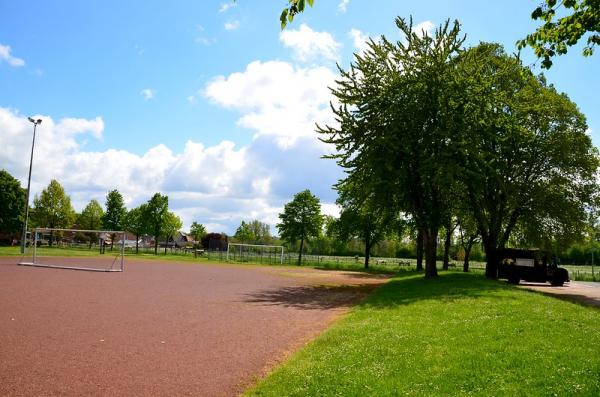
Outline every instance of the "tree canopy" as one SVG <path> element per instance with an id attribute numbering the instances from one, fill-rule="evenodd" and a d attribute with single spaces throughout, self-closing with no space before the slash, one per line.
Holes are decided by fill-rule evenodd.
<path id="1" fill-rule="evenodd" d="M 163 227 L 168 211 L 168 197 L 159 193 L 155 193 L 152 197 L 146 204 L 144 214 L 144 218 L 148 228 L 149 232 L 153 235 L 155 244 L 154 250 L 156 255 L 158 248 L 158 241 L 163 233 Z"/>
<path id="2" fill-rule="evenodd" d="M 93 199 L 86 206 L 82 211 L 78 218 L 78 221 L 80 228 L 90 230 L 98 230 L 101 228 L 104 214 L 104 212 L 100 204 L 97 200 Z"/>
<path id="3" fill-rule="evenodd" d="M 426 277 L 436 277 L 436 248 L 438 231 L 447 215 L 456 159 L 453 155 L 454 148 L 451 144 L 456 115 L 451 107 L 451 96 L 454 89 L 452 76 L 453 66 L 463 43 L 457 20 L 451 27 L 449 21 L 437 29 L 433 37 L 418 34 L 412 31 L 412 20 L 397 18 L 396 23 L 406 40 L 393 43 L 382 37 L 380 42 L 371 41 L 368 50 L 354 61 L 348 71 L 340 70 L 341 78 L 331 91 L 341 104 L 334 111 L 339 125 L 318 128 L 325 142 L 336 145 L 337 153 L 332 156 L 348 175 L 337 186 L 338 190 L 358 185 L 361 189 L 352 189 L 355 201 L 361 202 L 368 198 L 375 205 L 386 208 L 388 212 L 408 212 L 423 233 L 426 257 Z"/>
<path id="4" fill-rule="evenodd" d="M 139 240 L 141 235 L 148 233 L 149 229 L 148 220 L 146 216 L 147 212 L 147 204 L 141 204 L 140 206 L 132 209 L 127 212 L 124 218 L 123 222 L 124 230 L 136 234 L 136 254 L 139 250 Z"/>
<path id="5" fill-rule="evenodd" d="M 118 190 L 114 189 L 107 194 L 106 199 L 106 211 L 103 218 L 103 225 L 106 230 L 112 230 L 117 231 L 123 229 L 123 219 L 127 211 L 124 204 L 123 196 Z"/>
<path id="6" fill-rule="evenodd" d="M 20 182 L 11 175 L 6 170 L 0 170 L 0 231 L 11 233 L 15 233 L 23 226 L 26 195 L 25 189 L 21 187 Z"/>
<path id="7" fill-rule="evenodd" d="M 204 236 L 207 232 L 205 226 L 195 221 L 191 225 L 190 229 L 190 233 L 196 242 L 200 242 Z"/>
<path id="8" fill-rule="evenodd" d="M 320 200 L 307 189 L 294 195 L 293 200 L 285 204 L 283 213 L 279 214 L 280 222 L 277 226 L 281 239 L 291 244 L 300 241 L 300 245 L 298 261 L 299 266 L 302 262 L 302 254 L 304 247 L 304 242 L 311 238 L 319 236 L 321 230 L 323 219 L 320 212 Z"/>
<path id="9" fill-rule="evenodd" d="M 33 218 L 38 226 L 52 228 L 67 228 L 71 226 L 75 218 L 75 212 L 72 207 L 70 197 L 66 194 L 64 189 L 59 182 L 53 179 L 48 186 L 42 191 L 40 195 L 34 198 L 34 205 Z M 53 243 L 54 232 L 51 232 L 50 245 L 54 244 Z"/>
<path id="10" fill-rule="evenodd" d="M 592 56 L 595 45 L 600 44 L 600 0 L 566 0 L 562 1 L 552 0 L 544 0 L 544 2 L 534 10 L 531 16 L 534 20 L 542 21 L 542 25 L 534 32 L 528 35 L 517 43 L 519 48 L 531 46 L 538 58 L 542 58 L 542 67 L 549 68 L 553 65 L 552 58 L 557 55 L 562 55 L 567 53 L 569 47 L 578 43 L 587 34 L 586 44 L 583 49 L 583 56 Z"/>

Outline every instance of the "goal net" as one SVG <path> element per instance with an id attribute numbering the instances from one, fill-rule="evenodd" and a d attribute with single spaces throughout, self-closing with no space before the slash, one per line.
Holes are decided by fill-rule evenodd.
<path id="1" fill-rule="evenodd" d="M 122 272 L 124 268 L 124 249 L 127 241 L 125 231 L 111 231 L 50 228 L 36 228 L 31 234 L 27 241 L 27 251 L 18 265 L 41 267 L 106 272 Z"/>
<path id="2" fill-rule="evenodd" d="M 283 264 L 284 248 L 283 246 L 266 245 L 258 245 L 234 243 L 229 243 L 227 247 L 227 261 L 234 262 L 247 262 L 260 263 Z"/>

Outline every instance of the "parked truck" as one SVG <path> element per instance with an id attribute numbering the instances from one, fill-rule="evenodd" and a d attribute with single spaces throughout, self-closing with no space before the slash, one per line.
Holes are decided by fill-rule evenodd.
<path id="1" fill-rule="evenodd" d="M 538 249 L 521 249 L 507 248 L 502 251 L 499 267 L 498 277 L 502 279 L 507 279 L 509 283 L 518 284 L 521 280 L 531 282 L 549 282 L 554 286 L 563 286 L 564 283 L 570 281 L 568 271 L 565 269 L 557 266 L 555 258 L 549 254 Z"/>

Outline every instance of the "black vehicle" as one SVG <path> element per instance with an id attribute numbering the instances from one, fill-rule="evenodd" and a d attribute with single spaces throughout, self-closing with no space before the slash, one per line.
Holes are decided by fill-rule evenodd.
<path id="1" fill-rule="evenodd" d="M 532 282 L 549 282 L 554 286 L 561 286 L 566 282 L 570 281 L 567 269 L 556 266 L 556 260 L 549 260 L 549 255 L 540 250 L 534 249 L 529 250 L 508 248 L 502 251 L 500 258 L 498 277 L 502 279 L 507 279 L 509 283 L 517 284 L 522 280 Z"/>

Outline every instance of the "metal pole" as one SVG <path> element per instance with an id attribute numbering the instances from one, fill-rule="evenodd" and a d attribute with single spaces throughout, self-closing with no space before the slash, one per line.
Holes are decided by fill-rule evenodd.
<path id="1" fill-rule="evenodd" d="M 39 123 L 41 123 L 41 119 L 34 121 L 30 118 L 29 120 L 34 123 L 34 128 L 32 144 L 31 150 L 30 163 L 27 188 L 25 208 L 25 219 L 23 227 L 22 235 L 21 248 L 21 254 L 24 254 L 25 250 L 26 236 L 26 232 L 28 223 L 29 209 L 30 182 L 31 178 L 32 164 L 34 149 L 36 132 L 36 128 Z"/>
<path id="2" fill-rule="evenodd" d="M 121 271 L 125 270 L 124 269 L 124 257 L 125 239 L 125 233 L 123 233 L 122 236 L 121 254 Z"/>
<path id="3" fill-rule="evenodd" d="M 34 229 L 34 239 L 33 256 L 33 261 L 34 265 L 36 263 L 37 247 L 37 238 L 38 228 Z"/>

